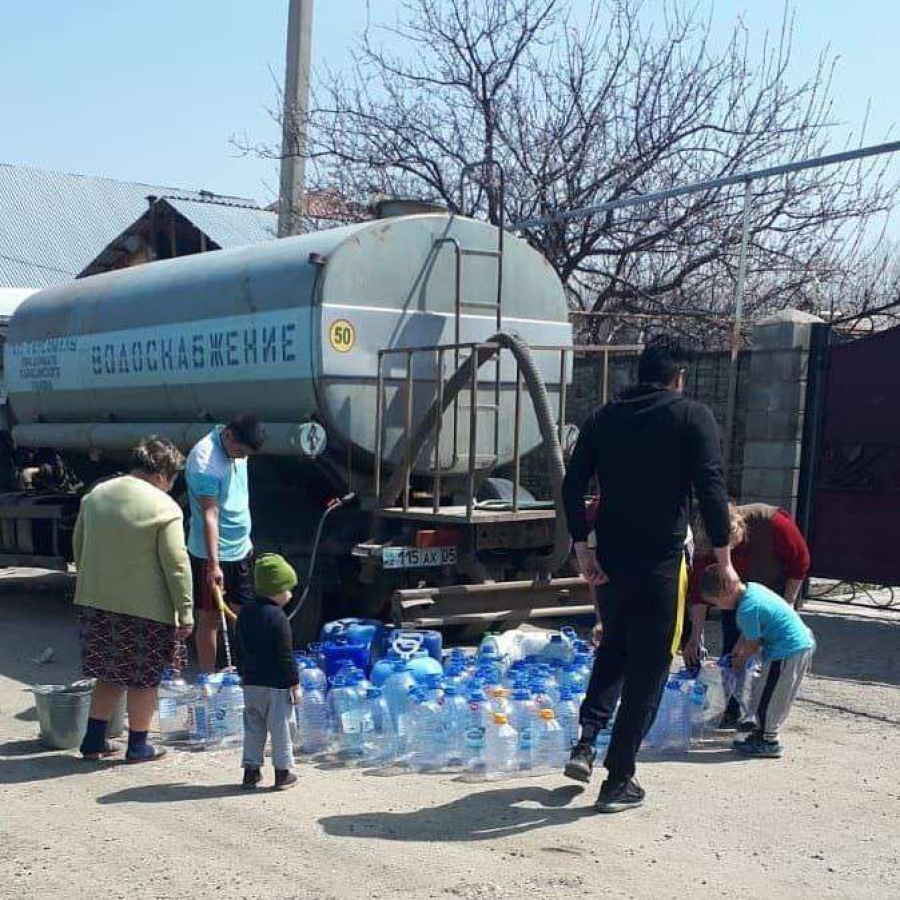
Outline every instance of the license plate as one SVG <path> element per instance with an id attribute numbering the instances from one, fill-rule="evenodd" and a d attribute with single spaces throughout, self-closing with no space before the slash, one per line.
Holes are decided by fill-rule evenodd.
<path id="1" fill-rule="evenodd" d="M 426 548 L 404 547 L 384 547 L 382 559 L 383 568 L 389 569 L 435 567 L 454 565 L 457 561 L 457 549 L 453 547 L 436 547 Z"/>

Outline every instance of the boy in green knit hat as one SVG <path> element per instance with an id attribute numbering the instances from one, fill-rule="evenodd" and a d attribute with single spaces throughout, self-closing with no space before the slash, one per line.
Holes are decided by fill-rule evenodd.
<path id="1" fill-rule="evenodd" d="M 243 604 L 236 626 L 236 665 L 243 682 L 244 702 L 243 789 L 254 790 L 260 782 L 267 736 L 271 739 L 276 790 L 284 790 L 297 784 L 297 775 L 292 771 L 294 763 L 290 732 L 290 724 L 294 706 L 299 700 L 299 683 L 298 670 L 293 658 L 291 626 L 283 608 L 290 600 L 298 581 L 297 574 L 282 556 L 266 553 L 258 558 L 254 572 L 256 601 Z"/>

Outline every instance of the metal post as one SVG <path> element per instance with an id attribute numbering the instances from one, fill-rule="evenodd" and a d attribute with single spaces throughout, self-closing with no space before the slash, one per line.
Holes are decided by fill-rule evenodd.
<path id="1" fill-rule="evenodd" d="M 742 227 L 739 263 L 734 292 L 734 303 L 735 309 L 731 340 L 731 350 L 724 434 L 724 451 L 726 471 L 730 473 L 738 376 L 738 363 L 741 344 L 741 331 L 749 238 L 751 206 L 752 202 L 751 189 L 752 182 L 748 179 L 744 184 Z"/>
<path id="2" fill-rule="evenodd" d="M 408 511 L 410 507 L 410 492 L 412 460 L 411 455 L 411 435 L 413 411 L 413 355 L 412 351 L 406 351 L 406 403 L 404 433 L 404 494 L 403 507 L 404 511 Z"/>
<path id="3" fill-rule="evenodd" d="M 478 361 L 479 357 L 477 344 L 473 344 L 471 349 L 472 359 L 470 382 L 469 448 L 467 487 L 467 515 L 469 519 L 473 515 L 475 498 L 475 460 L 477 448 L 477 425 Z"/>
<path id="4" fill-rule="evenodd" d="M 603 355 L 603 376 L 602 399 L 602 403 L 605 404 L 608 402 L 609 392 L 608 386 L 609 382 L 609 358 L 610 354 L 608 346 L 605 345 Z"/>
<path id="5" fill-rule="evenodd" d="M 560 388 L 559 413 L 557 426 L 558 432 L 558 438 L 561 446 L 564 438 L 564 426 L 567 397 L 567 378 L 566 380 L 567 368 L 566 364 L 567 356 L 567 349 L 562 349 L 560 355 Z"/>
<path id="6" fill-rule="evenodd" d="M 434 449 L 434 466 L 432 492 L 433 496 L 433 513 L 437 514 L 440 510 L 441 478 L 441 457 L 440 452 L 442 431 L 444 388 L 444 370 L 445 352 L 443 348 L 439 348 L 437 352 L 437 395 L 436 399 L 438 414 L 435 426 Z"/>
<path id="7" fill-rule="evenodd" d="M 384 438 L 383 431 L 384 384 L 383 369 L 383 351 L 378 352 L 377 362 L 376 412 L 375 423 L 375 460 L 374 489 L 376 505 L 380 507 L 381 493 L 381 473 L 383 457 L 383 442 Z"/>
<path id="8" fill-rule="evenodd" d="M 284 94 L 282 114 L 282 150 L 279 204 L 278 237 L 284 237 L 299 233 L 299 215 L 303 212 L 307 118 L 308 113 L 313 9 L 313 0 L 291 0 L 289 10 Z"/>
<path id="9" fill-rule="evenodd" d="M 516 371 L 515 400 L 513 454 L 513 513 L 519 513 L 519 491 L 521 467 L 520 450 L 520 441 L 522 394 L 521 367 L 517 362 Z"/>

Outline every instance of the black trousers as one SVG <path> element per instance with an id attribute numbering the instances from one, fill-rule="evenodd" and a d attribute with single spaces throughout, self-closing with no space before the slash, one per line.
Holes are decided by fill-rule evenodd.
<path id="1" fill-rule="evenodd" d="M 603 635 L 580 714 L 583 739 L 592 742 L 609 720 L 611 690 L 622 681 L 621 703 L 604 764 L 613 780 L 634 776 L 636 757 L 642 741 L 654 720 L 668 676 L 671 661 L 680 644 L 687 579 L 686 563 L 682 551 L 641 566 L 630 564 L 626 569 L 609 565 L 610 581 L 603 589 Z"/>

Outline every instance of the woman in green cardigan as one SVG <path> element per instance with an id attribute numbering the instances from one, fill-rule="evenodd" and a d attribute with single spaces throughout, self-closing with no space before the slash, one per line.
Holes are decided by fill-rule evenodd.
<path id="1" fill-rule="evenodd" d="M 76 603 L 81 632 L 82 663 L 85 676 L 96 679 L 88 725 L 80 750 L 85 759 L 98 759 L 118 752 L 106 739 L 107 722 L 123 692 L 127 691 L 129 734 L 126 762 L 150 762 L 165 754 L 146 740 L 156 703 L 156 691 L 165 670 L 177 666 L 192 628 L 192 581 L 185 543 L 182 510 L 169 495 L 185 459 L 172 443 L 152 436 L 134 448 L 132 473 L 100 483 L 83 500 L 74 535 L 74 548 L 77 571 Z"/>

